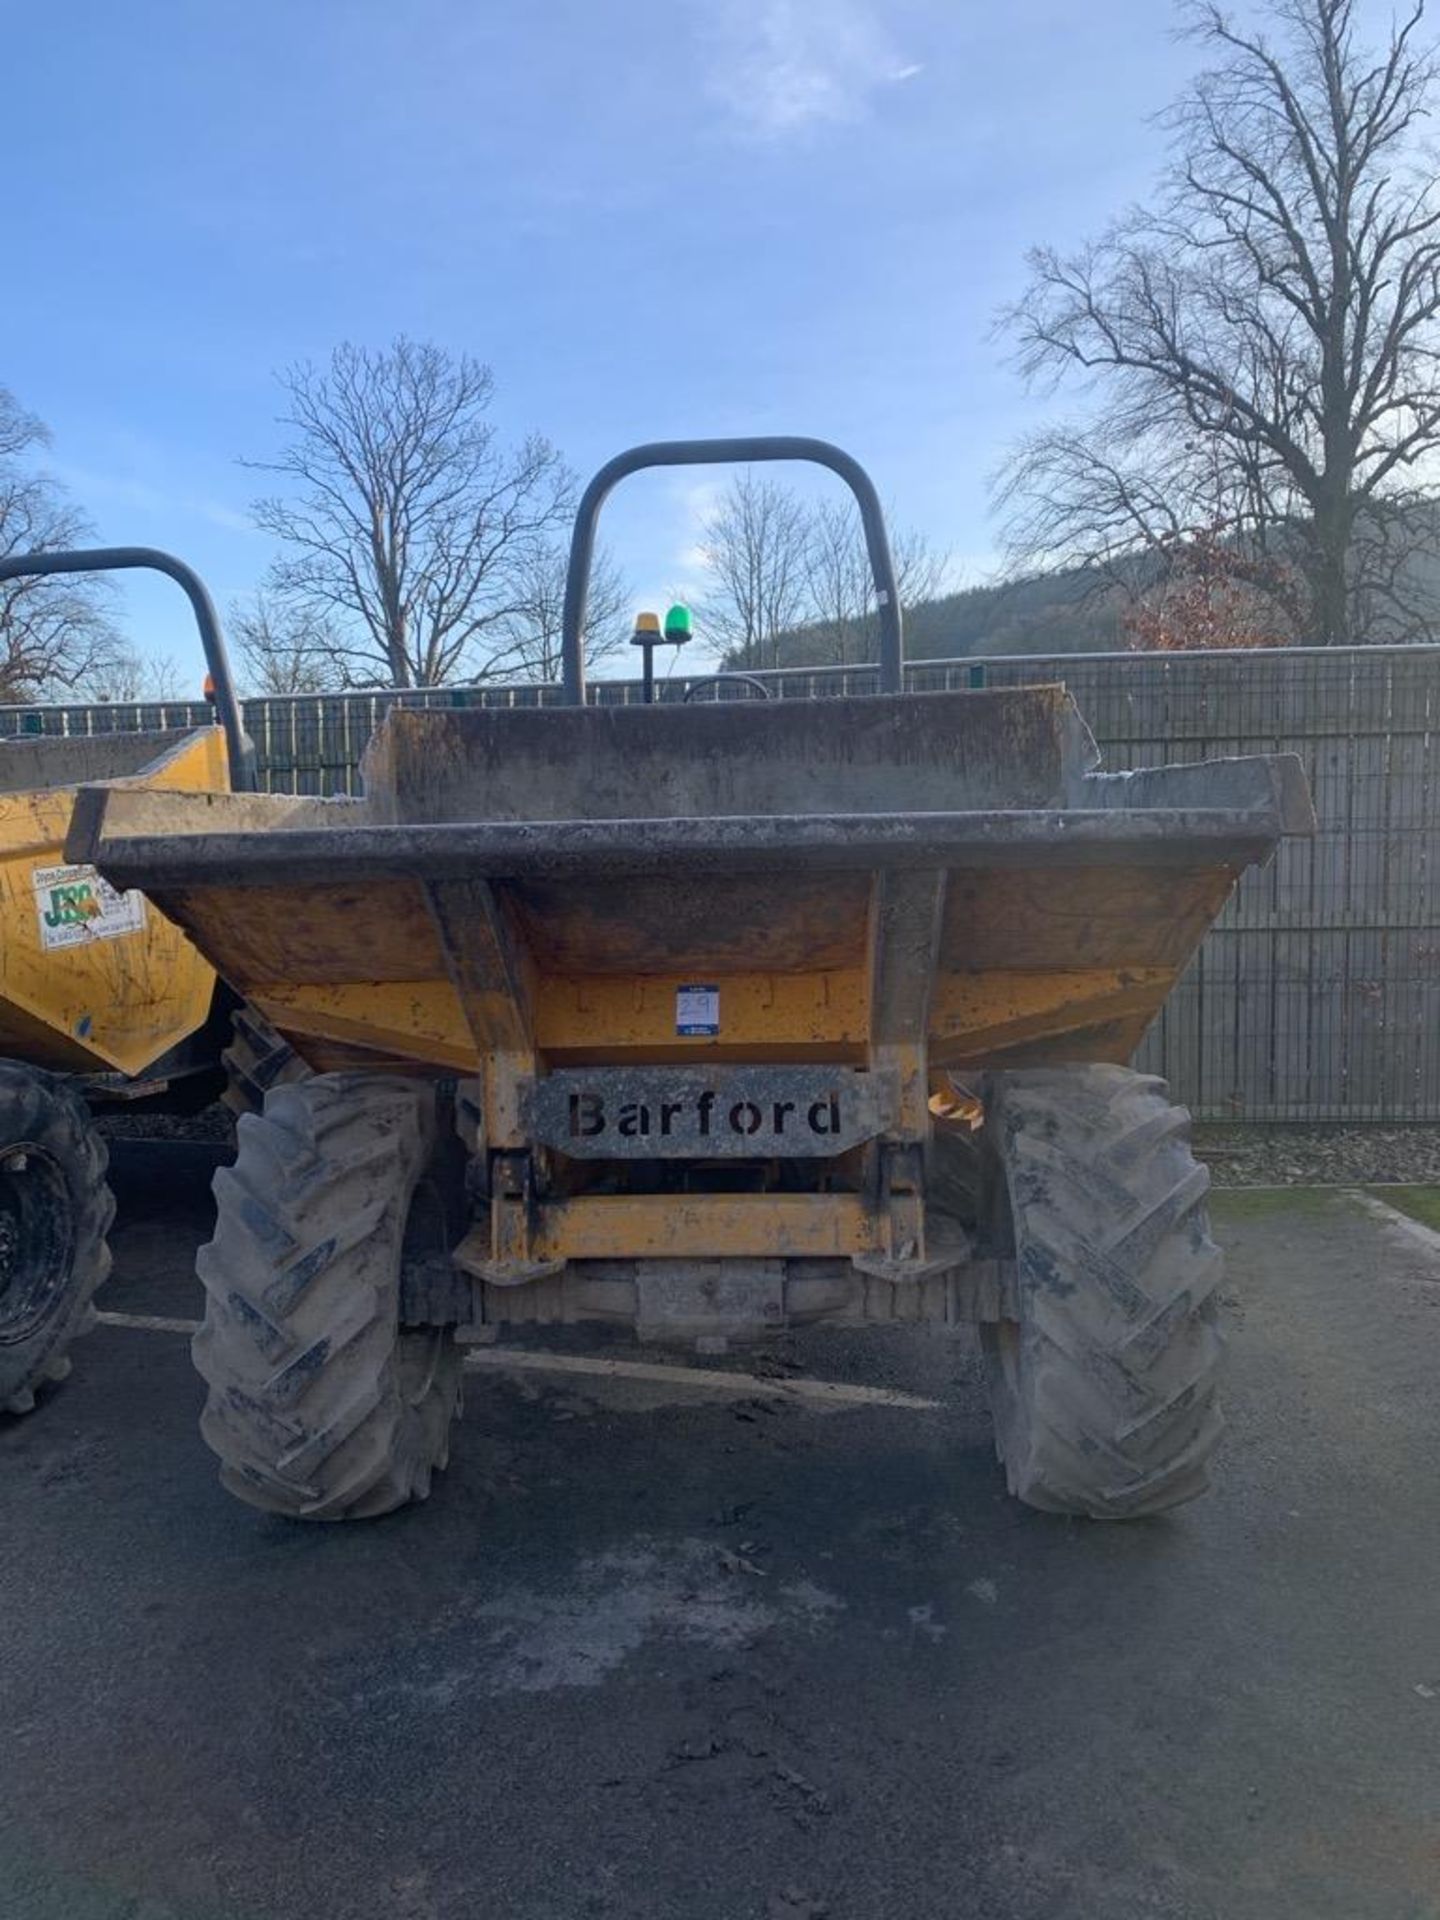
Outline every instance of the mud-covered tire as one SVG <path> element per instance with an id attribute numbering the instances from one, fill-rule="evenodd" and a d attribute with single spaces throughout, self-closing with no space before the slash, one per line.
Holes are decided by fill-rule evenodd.
<path id="1" fill-rule="evenodd" d="M 262 1112 L 266 1095 L 272 1088 L 307 1078 L 310 1070 L 278 1032 L 250 1005 L 241 1005 L 232 1015 L 232 1038 L 221 1057 L 226 1079 L 221 1099 L 236 1115 Z"/>
<path id="2" fill-rule="evenodd" d="M 69 1344 L 94 1324 L 93 1295 L 111 1268 L 107 1237 L 116 1206 L 107 1182 L 108 1151 L 79 1095 L 60 1078 L 15 1062 L 0 1061 L 0 1412 L 21 1414 L 33 1409 L 37 1388 L 70 1372 Z"/>
<path id="3" fill-rule="evenodd" d="M 401 1257 L 412 1199 L 436 1145 L 436 1094 L 425 1082 L 354 1073 L 317 1076 L 270 1091 L 262 1114 L 239 1119 L 237 1161 L 216 1173 L 217 1227 L 196 1264 L 206 1295 L 205 1316 L 191 1351 L 208 1388 L 201 1433 L 221 1462 L 221 1481 L 235 1496 L 267 1512 L 314 1520 L 367 1519 L 428 1496 L 433 1473 L 446 1465 L 451 1422 L 460 1408 L 460 1357 L 450 1329 L 400 1326 Z"/>
<path id="4" fill-rule="evenodd" d="M 1017 1257 L 1020 1318 L 982 1327 L 997 1446 L 1012 1494 L 1042 1510 L 1111 1520 L 1155 1514 L 1194 1498 L 1207 1486 L 1207 1464 L 1222 1427 L 1216 1392 L 1222 1348 L 1215 1297 L 1222 1259 L 1208 1231 L 1208 1174 L 1190 1153 L 1188 1113 L 1170 1104 L 1164 1082 L 1117 1066 L 1095 1065 L 996 1075 L 987 1102 L 987 1126 L 1003 1172 Z"/>

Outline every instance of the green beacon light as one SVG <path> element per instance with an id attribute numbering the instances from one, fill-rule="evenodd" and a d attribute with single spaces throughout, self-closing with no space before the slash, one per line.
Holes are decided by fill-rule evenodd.
<path id="1" fill-rule="evenodd" d="M 663 631 L 657 614 L 651 611 L 637 612 L 631 643 L 643 648 L 643 703 L 648 705 L 653 703 L 655 695 L 653 659 L 655 647 L 662 645 L 680 646 L 692 638 L 692 621 L 689 609 L 681 604 L 675 604 L 666 613 Z"/>
<path id="2" fill-rule="evenodd" d="M 687 643 L 693 638 L 693 621 L 690 609 L 682 603 L 676 603 L 670 607 L 666 614 L 664 624 L 664 637 L 666 642 L 677 646 Z"/>

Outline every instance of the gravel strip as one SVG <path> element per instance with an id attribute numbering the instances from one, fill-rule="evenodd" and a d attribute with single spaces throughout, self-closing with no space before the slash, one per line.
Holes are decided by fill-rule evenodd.
<path id="1" fill-rule="evenodd" d="M 170 1139 L 211 1143 L 230 1143 L 234 1136 L 234 1115 L 222 1104 L 217 1102 L 194 1114 L 182 1115 L 164 1112 L 142 1106 L 101 1106 L 94 1110 L 97 1129 L 104 1137 L 118 1139 Z"/>
<path id="2" fill-rule="evenodd" d="M 1421 1185 L 1440 1184 L 1440 1126 L 1418 1125 L 1397 1128 L 1197 1125 L 1193 1132 L 1196 1155 L 1209 1165 L 1215 1186 L 1345 1186 L 1395 1183 Z"/>

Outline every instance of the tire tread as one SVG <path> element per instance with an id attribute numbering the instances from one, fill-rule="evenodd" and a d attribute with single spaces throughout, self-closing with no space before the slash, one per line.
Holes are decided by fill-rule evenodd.
<path id="1" fill-rule="evenodd" d="M 335 1074 L 285 1082 L 268 1092 L 263 1113 L 241 1118 L 236 1165 L 216 1174 L 217 1223 L 214 1237 L 199 1253 L 196 1266 L 206 1293 L 205 1317 L 191 1350 L 208 1391 L 201 1432 L 221 1462 L 221 1481 L 242 1500 L 268 1511 L 312 1519 L 369 1518 L 425 1496 L 446 1449 L 459 1391 L 459 1357 L 448 1330 L 399 1327 L 400 1265 L 406 1218 L 432 1143 L 435 1095 L 427 1083 L 371 1074 Z M 417 1353 L 432 1358 L 417 1398 L 406 1386 Z"/>
<path id="2" fill-rule="evenodd" d="M 1098 1518 L 1128 1518 L 1162 1511 L 1200 1494 L 1221 1425 L 1216 1386 L 1223 1347 L 1215 1303 L 1222 1262 L 1208 1229 L 1208 1175 L 1190 1153 L 1188 1113 L 1170 1104 L 1164 1083 L 1116 1065 L 1026 1070 L 995 1076 L 988 1112 L 1008 1188 L 1019 1273 L 1021 1320 L 983 1329 L 1000 1454 L 1012 1494 L 1037 1508 Z"/>
<path id="3" fill-rule="evenodd" d="M 80 1094 L 64 1078 L 16 1061 L 0 1060 L 0 1144 L 29 1140 L 46 1149 L 63 1170 L 71 1202 L 71 1265 L 53 1311 L 34 1337 L 0 1349 L 0 1413 L 22 1414 L 33 1410 L 36 1390 L 42 1383 L 62 1381 L 71 1370 L 69 1350 L 75 1339 L 91 1331 L 96 1323 L 92 1299 L 111 1271 L 112 1256 L 108 1241 L 116 1206 L 108 1180 L 108 1148 Z"/>

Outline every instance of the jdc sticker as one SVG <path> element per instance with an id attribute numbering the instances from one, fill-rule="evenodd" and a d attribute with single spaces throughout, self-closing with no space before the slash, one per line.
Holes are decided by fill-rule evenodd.
<path id="1" fill-rule="evenodd" d="M 116 892 L 91 865 L 73 865 L 34 869 L 32 873 L 42 947 L 48 950 L 76 946 L 93 940 L 115 938 L 144 930 L 146 901 L 139 891 Z"/>
<path id="2" fill-rule="evenodd" d="M 719 988 L 712 985 L 683 985 L 676 989 L 676 1033 L 680 1036 L 717 1036 L 720 1030 L 719 1019 Z"/>

